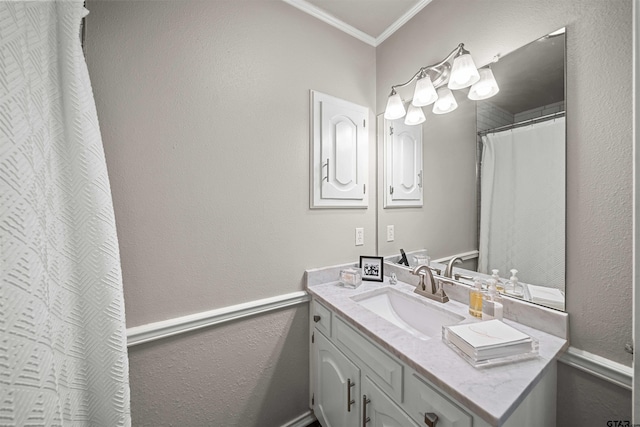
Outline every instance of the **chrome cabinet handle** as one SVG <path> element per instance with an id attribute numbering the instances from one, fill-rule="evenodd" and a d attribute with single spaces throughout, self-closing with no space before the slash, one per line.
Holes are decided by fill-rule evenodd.
<path id="1" fill-rule="evenodd" d="M 322 179 L 324 182 L 325 178 L 328 183 L 329 181 L 329 174 L 330 166 L 329 159 L 327 159 L 326 163 L 325 163 L 322 165 L 323 169 L 326 165 L 327 173 L 326 177 L 323 177 Z"/>
<path id="2" fill-rule="evenodd" d="M 430 427 L 436 427 L 437 422 L 438 420 L 438 416 L 434 413 L 425 413 L 425 424 Z"/>
<path id="3" fill-rule="evenodd" d="M 366 414 L 366 405 L 372 401 L 366 397 L 368 396 L 364 395 L 363 396 L 363 400 L 362 419 L 362 427 L 366 427 L 366 422 L 367 424 L 370 420 L 370 419 Z"/>
<path id="4" fill-rule="evenodd" d="M 354 401 L 351 397 L 351 388 L 355 386 L 355 383 L 348 379 L 347 384 L 347 405 L 348 411 L 349 413 L 351 409 L 351 405 L 355 404 L 355 399 Z"/>
<path id="5" fill-rule="evenodd" d="M 418 185 L 422 190 L 423 182 L 423 171 L 421 170 L 418 174 Z"/>
<path id="6" fill-rule="evenodd" d="M 313 318 L 314 322 L 317 323 L 321 320 L 321 316 L 319 315 L 314 315 Z"/>

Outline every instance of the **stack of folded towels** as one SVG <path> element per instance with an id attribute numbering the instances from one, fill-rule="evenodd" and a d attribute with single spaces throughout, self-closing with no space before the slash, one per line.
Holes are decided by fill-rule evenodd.
<path id="1" fill-rule="evenodd" d="M 454 345 L 471 359 L 478 362 L 518 355 L 532 352 L 535 348 L 533 339 L 526 334 L 506 324 L 499 320 L 495 319 L 493 320 L 445 327 L 448 329 L 445 337 L 450 343 Z"/>
<path id="2" fill-rule="evenodd" d="M 565 306 L 565 298 L 561 290 L 555 288 L 532 285 L 528 284 L 528 288 L 531 302 L 543 305 L 560 310 L 564 310 Z"/>

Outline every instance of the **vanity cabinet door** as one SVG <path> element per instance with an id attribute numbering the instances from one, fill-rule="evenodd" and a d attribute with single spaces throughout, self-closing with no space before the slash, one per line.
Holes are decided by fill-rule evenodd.
<path id="1" fill-rule="evenodd" d="M 313 131 L 312 182 L 311 208 L 352 207 L 367 208 L 368 152 L 369 148 L 367 122 L 369 110 L 365 107 L 312 90 Z"/>
<path id="2" fill-rule="evenodd" d="M 362 395 L 363 417 L 365 417 L 363 424 L 368 427 L 417 427 L 418 425 L 404 412 L 367 377 L 365 376 L 363 380 L 362 389 Z M 369 421 L 365 420 L 369 417 Z"/>
<path id="3" fill-rule="evenodd" d="M 314 401 L 313 408 L 316 416 L 323 427 L 358 427 L 359 411 L 361 407 L 360 397 L 360 370 L 321 333 L 316 328 L 314 344 Z"/>
<path id="4" fill-rule="evenodd" d="M 406 388 L 405 408 L 414 420 L 430 425 L 425 420 L 425 416 L 432 418 L 437 417 L 437 422 L 433 425 L 439 427 L 471 427 L 473 424 L 473 417 L 426 382 L 414 372 L 407 371 L 407 375 L 405 380 Z"/>

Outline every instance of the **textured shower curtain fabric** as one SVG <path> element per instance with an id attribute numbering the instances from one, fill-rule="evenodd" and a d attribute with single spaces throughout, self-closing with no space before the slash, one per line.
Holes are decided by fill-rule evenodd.
<path id="1" fill-rule="evenodd" d="M 80 23 L 85 10 L 81 1 L 44 1 L 22 2 L 6 1 L 0 4 L 0 426 L 130 426 L 128 371 L 121 270 L 111 195 L 93 95 L 79 39 Z"/>
<path id="2" fill-rule="evenodd" d="M 556 287 L 564 292 L 565 223 L 565 117 L 532 125 L 483 136 L 483 150 L 481 180 L 480 251 L 478 271 L 489 274 L 492 269 L 499 269 L 503 277 L 512 269 L 518 269 L 518 277 L 522 282 Z"/>

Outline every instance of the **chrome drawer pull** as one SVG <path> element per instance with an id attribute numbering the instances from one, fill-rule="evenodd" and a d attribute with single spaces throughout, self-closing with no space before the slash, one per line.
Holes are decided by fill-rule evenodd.
<path id="1" fill-rule="evenodd" d="M 347 384 L 347 400 L 348 406 L 347 404 L 348 410 L 349 413 L 351 409 L 351 405 L 355 404 L 355 399 L 354 401 L 351 397 L 351 388 L 355 386 L 355 383 L 348 379 Z"/>
<path id="2" fill-rule="evenodd" d="M 436 427 L 437 422 L 438 420 L 438 416 L 434 413 L 425 413 L 425 424 L 430 427 Z"/>
<path id="3" fill-rule="evenodd" d="M 363 401 L 362 420 L 362 427 L 366 427 L 366 422 L 367 424 L 370 420 L 370 419 L 366 414 L 366 405 L 372 401 L 369 399 L 367 399 L 366 395 L 363 395 Z"/>

